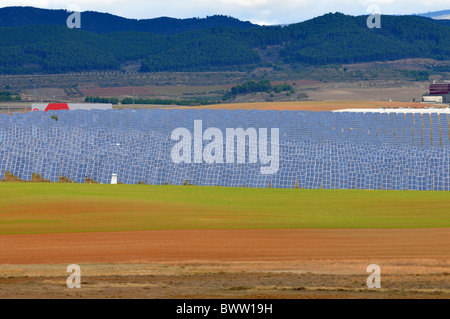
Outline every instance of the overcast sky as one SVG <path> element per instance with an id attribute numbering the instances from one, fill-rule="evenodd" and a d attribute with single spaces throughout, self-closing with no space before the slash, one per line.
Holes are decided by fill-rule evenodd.
<path id="1" fill-rule="evenodd" d="M 375 4 L 379 6 L 382 14 L 404 14 L 423 13 L 450 9 L 450 0 L 318 0 L 181 0 L 165 0 L 161 1 L 147 0 L 0 0 L 0 7 L 13 6 L 30 6 L 53 9 L 66 9 L 72 5 L 78 6 L 83 12 L 87 10 L 105 12 L 129 18 L 144 19 L 165 16 L 179 18 L 202 17 L 217 14 L 229 15 L 244 20 L 259 24 L 283 24 L 299 22 L 330 12 L 340 12 L 352 15 L 359 15 L 366 14 L 368 5 Z"/>

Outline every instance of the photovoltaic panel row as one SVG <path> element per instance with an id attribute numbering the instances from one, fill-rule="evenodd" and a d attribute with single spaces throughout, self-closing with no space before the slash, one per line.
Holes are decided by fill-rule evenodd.
<path id="1" fill-rule="evenodd" d="M 62 175 L 81 184 L 87 178 L 103 183 L 109 183 L 113 174 L 118 174 L 119 181 L 125 183 L 172 184 L 181 185 L 187 183 L 197 185 L 247 187 L 360 189 L 395 189 L 450 190 L 449 163 L 449 119 L 447 114 L 405 114 L 373 114 L 287 111 L 201 110 L 166 110 L 118 111 L 108 111 L 38 112 L 0 116 L 0 172 L 7 171 L 24 180 L 30 180 L 33 172 L 56 183 Z M 204 163 L 175 164 L 170 155 L 176 141 L 170 140 L 170 135 L 175 128 L 186 128 L 193 134 L 195 120 L 202 120 L 203 131 L 213 126 L 225 133 L 227 128 L 279 128 L 280 142 L 279 168 L 276 174 L 268 175 L 261 174 L 261 163 L 208 164 Z M 246 159 L 249 155 L 249 146 L 246 146 Z M 51 119 L 52 115 L 56 115 L 59 120 Z M 203 141 L 204 148 L 210 141 Z"/>

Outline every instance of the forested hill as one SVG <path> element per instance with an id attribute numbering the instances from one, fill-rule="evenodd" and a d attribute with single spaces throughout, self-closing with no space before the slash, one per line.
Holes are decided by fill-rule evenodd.
<path id="1" fill-rule="evenodd" d="M 81 14 L 82 30 L 98 33 L 106 33 L 122 31 L 134 31 L 151 32 L 163 35 L 171 35 L 184 32 L 205 29 L 213 27 L 224 27 L 245 29 L 257 26 L 249 22 L 245 22 L 231 17 L 218 15 L 202 18 L 179 19 L 164 17 L 149 19 L 138 20 L 125 18 L 106 13 L 88 11 Z M 64 10 L 57 10 L 43 9 L 31 7 L 6 7 L 0 9 L 0 27 L 11 27 L 41 25 L 55 25 L 66 26 L 66 21 L 71 13 Z"/>
<path id="2" fill-rule="evenodd" d="M 141 72 L 173 71 L 196 71 L 215 70 L 223 68 L 237 68 L 242 65 L 257 65 L 264 62 L 259 54 L 272 45 L 277 51 L 283 62 L 310 65 L 317 65 L 395 60 L 405 58 L 431 58 L 441 60 L 450 60 L 450 26 L 440 24 L 431 19 L 412 16 L 382 16 L 382 29 L 369 29 L 366 25 L 367 16 L 354 17 L 336 13 L 322 16 L 300 23 L 287 26 L 258 27 L 244 29 L 217 27 L 185 32 L 168 36 L 147 32 L 125 31 L 99 34 L 80 29 L 69 29 L 63 26 L 45 25 L 0 28 L 0 73 L 5 74 L 54 73 L 79 71 L 120 69 L 122 63 L 132 60 L 142 60 Z"/>

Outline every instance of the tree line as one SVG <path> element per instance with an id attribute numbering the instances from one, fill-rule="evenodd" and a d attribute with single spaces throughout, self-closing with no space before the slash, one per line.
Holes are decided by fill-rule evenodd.
<path id="1" fill-rule="evenodd" d="M 235 97 L 240 94 L 244 94 L 262 92 L 273 93 L 271 92 L 279 93 L 287 91 L 292 94 L 295 93 L 294 88 L 290 85 L 286 83 L 277 85 L 272 85 L 270 80 L 265 79 L 258 81 L 248 81 L 242 84 L 238 85 L 232 87 L 230 91 L 226 92 L 223 99 L 226 100 Z"/>
<path id="2" fill-rule="evenodd" d="M 109 98 L 103 97 L 93 97 L 89 96 L 85 98 L 85 102 L 96 103 L 110 103 L 114 105 L 120 104 L 125 105 L 139 104 L 158 105 L 170 105 L 189 106 L 193 106 L 213 104 L 219 103 L 221 101 L 219 99 L 209 98 L 183 99 L 173 99 L 151 98 L 136 98 L 126 97 L 120 100 L 119 98 L 113 97 Z"/>
<path id="3" fill-rule="evenodd" d="M 0 101 L 21 101 L 22 99 L 19 93 L 15 92 L 7 91 L 0 91 Z"/>
<path id="4" fill-rule="evenodd" d="M 86 102 L 95 103 L 110 103 L 115 105 L 120 103 L 125 105 L 136 104 L 165 105 L 193 106 L 215 104 L 231 99 L 239 95 L 258 92 L 262 92 L 273 93 L 271 92 L 279 93 L 284 92 L 295 93 L 294 87 L 286 83 L 273 86 L 270 80 L 261 80 L 257 82 L 253 81 L 248 81 L 242 84 L 234 86 L 220 98 L 210 96 L 200 97 L 193 99 L 174 99 L 152 98 L 138 98 L 126 97 L 120 100 L 118 97 L 97 97 L 87 96 L 85 99 Z"/>

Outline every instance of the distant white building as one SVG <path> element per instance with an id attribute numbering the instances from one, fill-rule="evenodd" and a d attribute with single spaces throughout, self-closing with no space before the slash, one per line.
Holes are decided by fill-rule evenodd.
<path id="1" fill-rule="evenodd" d="M 346 112 L 351 113 L 376 113 L 387 114 L 391 113 L 406 114 L 410 113 L 411 114 L 429 114 L 433 113 L 440 114 L 450 114 L 450 109 L 449 107 L 445 108 L 435 108 L 431 107 L 433 108 L 415 109 L 407 109 L 403 108 L 387 109 L 382 108 L 380 109 L 347 109 L 335 110 L 331 112 L 340 113 Z"/>
<path id="2" fill-rule="evenodd" d="M 62 110 L 105 110 L 112 109 L 112 104 L 102 103 L 84 103 L 80 104 L 70 103 L 32 103 L 31 107 L 32 111 L 39 111 Z"/>
<path id="3" fill-rule="evenodd" d="M 445 103 L 448 101 L 450 101 L 450 95 L 424 95 L 422 101 L 428 103 Z"/>

